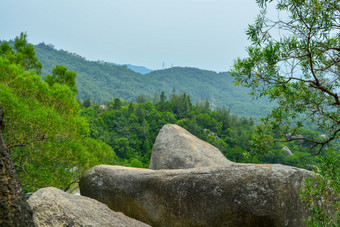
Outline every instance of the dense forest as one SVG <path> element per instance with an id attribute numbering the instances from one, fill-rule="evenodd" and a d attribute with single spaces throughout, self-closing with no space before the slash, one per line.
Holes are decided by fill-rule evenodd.
<path id="1" fill-rule="evenodd" d="M 208 99 L 202 100 L 196 105 L 192 105 L 190 96 L 185 93 L 176 95 L 175 91 L 168 97 L 163 92 L 151 100 L 142 95 L 138 96 L 137 102 L 132 102 L 122 101 L 119 97 L 109 102 L 105 107 L 97 105 L 92 105 L 89 99 L 84 101 L 81 115 L 86 117 L 90 125 L 91 136 L 95 139 L 103 141 L 112 147 L 120 159 L 122 164 L 140 167 L 148 167 L 153 144 L 159 131 L 163 125 L 168 123 L 180 125 L 196 136 L 206 141 L 219 148 L 224 155 L 230 160 L 236 162 L 269 163 L 280 163 L 309 169 L 315 159 L 308 151 L 308 145 L 302 148 L 298 146 L 299 142 L 293 142 L 285 146 L 281 144 L 270 145 L 267 152 L 260 154 L 250 155 L 253 148 L 251 142 L 254 126 L 254 120 L 250 118 L 233 115 L 224 108 L 219 108 L 211 111 Z M 306 135 L 316 134 L 312 131 L 307 129 L 302 133 Z"/>
<path id="2" fill-rule="evenodd" d="M 305 168 L 309 168 L 314 162 L 314 157 L 309 154 L 307 148 L 297 148 L 299 141 L 290 143 L 285 147 L 281 144 L 270 145 L 269 151 L 261 154 L 251 155 L 253 133 L 255 122 L 253 118 L 239 116 L 232 114 L 232 110 L 221 107 L 212 110 L 210 100 L 202 98 L 194 104 L 190 95 L 186 93 L 177 93 L 174 88 L 168 96 L 164 91 L 155 93 L 150 97 L 143 94 L 138 95 L 135 102 L 130 101 L 117 97 L 106 102 L 105 108 L 90 98 L 77 102 L 76 95 L 80 89 L 76 83 L 77 74 L 66 67 L 61 65 L 56 65 L 43 79 L 40 75 L 43 66 L 36 56 L 34 46 L 27 43 L 26 35 L 22 34 L 13 41 L 13 47 L 5 42 L 1 44 L 0 70 L 1 74 L 0 103 L 5 111 L 6 128 L 4 132 L 5 139 L 26 192 L 34 191 L 44 186 L 54 186 L 66 190 L 77 180 L 83 171 L 97 164 L 116 164 L 140 167 L 148 167 L 153 144 L 159 131 L 164 124 L 177 124 L 183 127 L 196 136 L 218 147 L 227 158 L 236 162 L 273 163 L 281 163 Z M 316 134 L 310 130 L 305 130 L 305 134 Z M 88 62 L 90 68 L 98 63 Z M 116 69 L 127 70 L 126 67 L 120 66 Z M 86 62 L 82 57 L 73 56 Z M 199 74 L 200 70 L 192 69 L 197 71 L 195 75 Z M 187 69 L 178 67 L 179 71 Z M 151 72 L 156 75 L 160 72 Z"/>
<path id="3" fill-rule="evenodd" d="M 227 73 L 218 73 L 211 71 L 185 67 L 174 67 L 161 70 L 156 70 L 144 75 L 131 70 L 125 65 L 117 65 L 100 61 L 89 61 L 79 55 L 62 50 L 57 50 L 51 45 L 41 44 L 35 45 L 36 55 L 43 65 L 41 75 L 43 78 L 52 71 L 54 66 L 60 64 L 77 73 L 76 81 L 78 90 L 78 99 L 83 100 L 89 98 L 98 104 L 104 104 L 116 97 L 129 101 L 135 101 L 140 94 L 151 98 L 157 92 L 159 95 L 163 90 L 167 95 L 171 95 L 173 89 L 180 93 L 185 93 L 190 94 L 193 104 L 199 101 L 203 98 L 208 98 L 213 106 L 229 108 L 233 114 L 251 117 L 257 120 L 272 109 L 274 105 L 265 99 L 261 99 L 252 101 L 252 97 L 248 94 L 251 90 L 233 86 L 233 78 Z"/>
<path id="4" fill-rule="evenodd" d="M 88 124 L 85 118 L 79 116 L 81 108 L 75 97 L 77 92 L 74 87 L 70 87 L 74 82 L 74 73 L 61 66 L 56 67 L 48 82 L 44 82 L 39 74 L 42 66 L 36 57 L 34 47 L 27 43 L 26 35 L 22 33 L 14 42 L 13 48 L 6 42 L 0 45 L 0 103 L 5 113 L 5 119 L 4 139 L 24 188 L 25 192 L 33 192 L 43 187 L 52 186 L 67 190 L 80 176 L 86 170 L 92 166 L 104 163 L 115 164 L 115 154 L 111 147 L 101 141 L 91 138 Z"/>

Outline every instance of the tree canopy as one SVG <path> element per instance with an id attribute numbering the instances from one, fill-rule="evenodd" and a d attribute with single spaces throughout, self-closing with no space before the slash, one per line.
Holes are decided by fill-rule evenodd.
<path id="1" fill-rule="evenodd" d="M 40 73 L 42 68 L 42 64 L 35 55 L 35 50 L 33 45 L 28 43 L 27 40 L 27 34 L 25 33 L 21 33 L 19 37 L 16 37 L 14 42 L 14 46 L 15 52 L 13 49 L 9 44 L 10 43 L 5 42 L 1 45 L 0 50 L 0 56 L 5 57 L 12 63 L 19 65 L 28 71 L 32 70 L 36 72 L 38 74 Z"/>
<path id="2" fill-rule="evenodd" d="M 256 97 L 267 96 L 278 104 L 267 117 L 263 119 L 263 124 L 258 126 L 252 143 L 255 154 L 265 150 L 270 142 L 289 142 L 294 141 L 303 146 L 310 147 L 314 154 L 322 154 L 316 158 L 320 160 L 313 165 L 316 173 L 315 177 L 307 179 L 301 190 L 301 198 L 312 215 L 306 220 L 307 226 L 340 226 L 340 205 L 339 201 L 340 185 L 339 179 L 340 173 L 339 151 L 340 123 L 340 19 L 340 6 L 338 0 L 256 0 L 262 10 L 254 24 L 250 25 L 246 33 L 253 44 L 247 48 L 249 57 L 236 60 L 231 73 L 236 83 L 252 89 L 252 94 Z M 267 6 L 275 1 L 278 14 L 277 19 L 272 19 L 267 16 Z M 313 125 L 317 134 L 307 134 L 303 133 L 305 125 Z"/>
<path id="3" fill-rule="evenodd" d="M 54 69 L 52 71 L 52 75 L 47 75 L 45 78 L 45 82 L 46 82 L 51 86 L 53 86 L 53 84 L 58 83 L 62 85 L 65 85 L 69 87 L 76 93 L 77 93 L 76 83 L 75 78 L 76 80 L 76 73 L 72 71 L 66 70 L 68 69 L 64 66 L 60 65 L 56 65 Z"/>
<path id="4" fill-rule="evenodd" d="M 109 164 L 114 162 L 115 155 L 112 149 L 107 145 L 89 137 L 89 126 L 85 118 L 79 117 L 80 106 L 75 97 L 74 86 L 63 86 L 64 80 L 58 80 L 53 83 L 45 83 L 37 73 L 40 64 L 34 54 L 34 49 L 31 44 L 27 44 L 26 35 L 21 34 L 14 42 L 15 52 L 8 43 L 1 43 L 0 48 L 0 104 L 5 112 L 5 119 L 4 139 L 24 187 L 25 192 L 31 192 L 43 187 L 52 186 L 65 189 L 79 178 L 82 172 L 95 165 L 105 163 Z M 64 67 L 58 65 L 57 69 L 62 69 L 62 73 L 56 73 L 60 75 L 68 70 Z M 26 52 L 26 48 L 31 51 Z"/>
<path id="5" fill-rule="evenodd" d="M 254 24 L 250 25 L 246 33 L 253 44 L 247 48 L 249 57 L 236 60 L 231 72 L 234 77 L 236 83 L 252 89 L 252 94 L 256 97 L 267 96 L 279 104 L 264 120 L 264 126 L 259 126 L 257 132 L 258 138 L 257 142 L 264 144 L 269 140 L 274 141 L 291 141 L 296 140 L 311 144 L 319 154 L 324 148 L 339 140 L 340 130 L 340 102 L 339 98 L 340 86 L 340 9 L 338 0 L 281 0 L 277 1 L 269 0 L 257 0 L 261 11 Z M 307 124 L 314 124 L 323 136 L 307 137 L 301 135 L 301 128 Z M 277 2 L 276 7 L 279 16 L 275 19 L 267 18 L 267 6 L 272 2 Z M 266 129 L 280 131 L 280 137 L 275 139 L 265 135 Z"/>
<path id="6" fill-rule="evenodd" d="M 178 94 L 174 91 L 171 96 L 167 98 L 164 92 L 158 95 L 157 102 L 150 98 L 143 97 L 143 102 L 129 102 L 116 98 L 112 101 L 108 101 L 106 107 L 95 105 L 91 105 L 91 101 L 84 101 L 84 107 L 80 113 L 87 118 L 90 125 L 90 133 L 93 138 L 101 140 L 111 146 L 124 165 L 135 166 L 135 159 L 139 160 L 144 167 L 148 167 L 153 145 L 160 129 L 167 123 L 180 125 L 196 136 L 219 148 L 222 153 L 230 160 L 237 162 L 268 163 L 280 163 L 310 169 L 310 166 L 315 164 L 315 160 L 308 152 L 308 147 L 299 148 L 295 141 L 288 143 L 284 150 L 282 144 L 272 145 L 270 152 L 265 153 L 252 156 L 248 155 L 251 151 L 250 140 L 253 133 L 254 120 L 252 118 L 240 117 L 232 114 L 224 108 L 218 108 L 215 110 L 211 110 L 209 100 L 203 99 L 195 105 L 190 102 L 191 98 L 187 93 Z M 309 135 L 316 132 L 305 129 L 304 134 Z"/>

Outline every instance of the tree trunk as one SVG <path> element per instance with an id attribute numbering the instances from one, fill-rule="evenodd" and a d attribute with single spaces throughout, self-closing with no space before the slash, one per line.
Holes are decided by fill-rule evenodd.
<path id="1" fill-rule="evenodd" d="M 34 226 L 33 217 L 33 213 L 31 209 L 25 200 L 25 196 L 20 182 L 9 154 L 3 140 L 2 131 L 4 127 L 3 117 L 4 113 L 0 105 L 0 226 Z"/>

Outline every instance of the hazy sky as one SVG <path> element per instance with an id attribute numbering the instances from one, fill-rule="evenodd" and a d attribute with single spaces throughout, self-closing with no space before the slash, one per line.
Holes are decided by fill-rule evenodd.
<path id="1" fill-rule="evenodd" d="M 228 71 L 234 58 L 246 56 L 245 47 L 249 45 L 245 33 L 248 24 L 253 23 L 255 18 L 259 11 L 254 0 L 95 0 L 0 0 L 1 11 L 0 16 L 0 40 L 9 40 L 23 32 L 27 32 L 29 42 L 36 44 L 43 42 L 54 45 L 58 49 L 62 49 L 73 52 L 85 57 L 89 60 L 100 60 L 122 64 L 142 65 L 152 69 L 161 69 L 164 61 L 165 67 L 176 66 L 187 66 L 218 71 Z"/>

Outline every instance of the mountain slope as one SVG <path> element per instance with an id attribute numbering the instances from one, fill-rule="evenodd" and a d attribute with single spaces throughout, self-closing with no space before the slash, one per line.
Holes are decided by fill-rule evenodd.
<path id="1" fill-rule="evenodd" d="M 143 66 L 139 66 L 128 64 L 119 64 L 108 62 L 106 63 L 112 64 L 118 66 L 126 66 L 127 68 L 132 70 L 133 71 L 144 75 L 149 73 L 153 71 L 153 70 L 150 69 Z"/>
<path id="2" fill-rule="evenodd" d="M 198 100 L 202 97 L 207 98 L 214 103 L 216 107 L 221 107 L 230 108 L 232 113 L 234 113 L 246 116 L 252 116 L 257 118 L 264 113 L 270 111 L 273 105 L 264 99 L 262 100 L 256 100 L 252 101 L 252 97 L 248 93 L 249 90 L 241 87 L 237 87 L 233 86 L 233 79 L 228 72 L 218 73 L 211 71 L 194 68 L 173 67 L 169 69 L 154 71 L 148 74 L 148 81 L 152 81 L 159 90 L 163 90 L 170 95 L 172 88 L 175 88 L 178 93 L 187 92 L 194 100 Z"/>
<path id="3" fill-rule="evenodd" d="M 145 74 L 152 72 L 153 70 L 150 69 L 143 66 L 139 66 L 128 64 L 126 65 L 129 69 L 133 70 L 133 71 L 144 75 Z"/>
<path id="4" fill-rule="evenodd" d="M 70 70 L 74 71 L 78 74 L 76 80 L 78 91 L 78 98 L 83 99 L 89 98 L 94 99 L 99 103 L 105 103 L 109 100 L 112 100 L 114 96 L 123 98 L 127 100 L 134 100 L 136 96 L 144 90 L 143 86 L 143 80 L 140 76 L 142 75 L 127 68 L 127 66 L 121 66 L 99 61 L 88 61 L 84 58 L 78 55 L 62 50 L 55 50 L 52 46 L 41 43 L 35 46 L 36 54 L 38 58 L 43 64 L 42 76 L 44 77 L 46 74 L 50 74 L 53 68 L 57 63 L 65 66 Z"/>
<path id="5" fill-rule="evenodd" d="M 50 73 L 55 65 L 60 64 L 65 66 L 70 70 L 77 72 L 77 76 L 76 80 L 79 93 L 78 98 L 82 100 L 88 98 L 95 99 L 97 103 L 105 103 L 115 97 L 119 97 L 131 101 L 135 101 L 136 97 L 141 94 L 151 97 L 155 92 L 165 91 L 166 94 L 170 95 L 174 87 L 177 93 L 187 92 L 190 95 L 194 103 L 202 98 L 207 98 L 218 107 L 230 108 L 232 113 L 258 118 L 271 109 L 273 105 L 264 100 L 256 100 L 252 102 L 247 89 L 232 86 L 233 78 L 227 73 L 218 73 L 211 71 L 194 68 L 180 67 L 175 67 L 162 70 L 153 71 L 144 75 L 137 73 L 130 69 L 125 65 L 121 66 L 99 61 L 89 61 L 79 55 L 62 50 L 57 50 L 51 45 L 47 45 L 42 43 L 35 46 L 37 58 L 43 63 L 42 77 Z"/>

